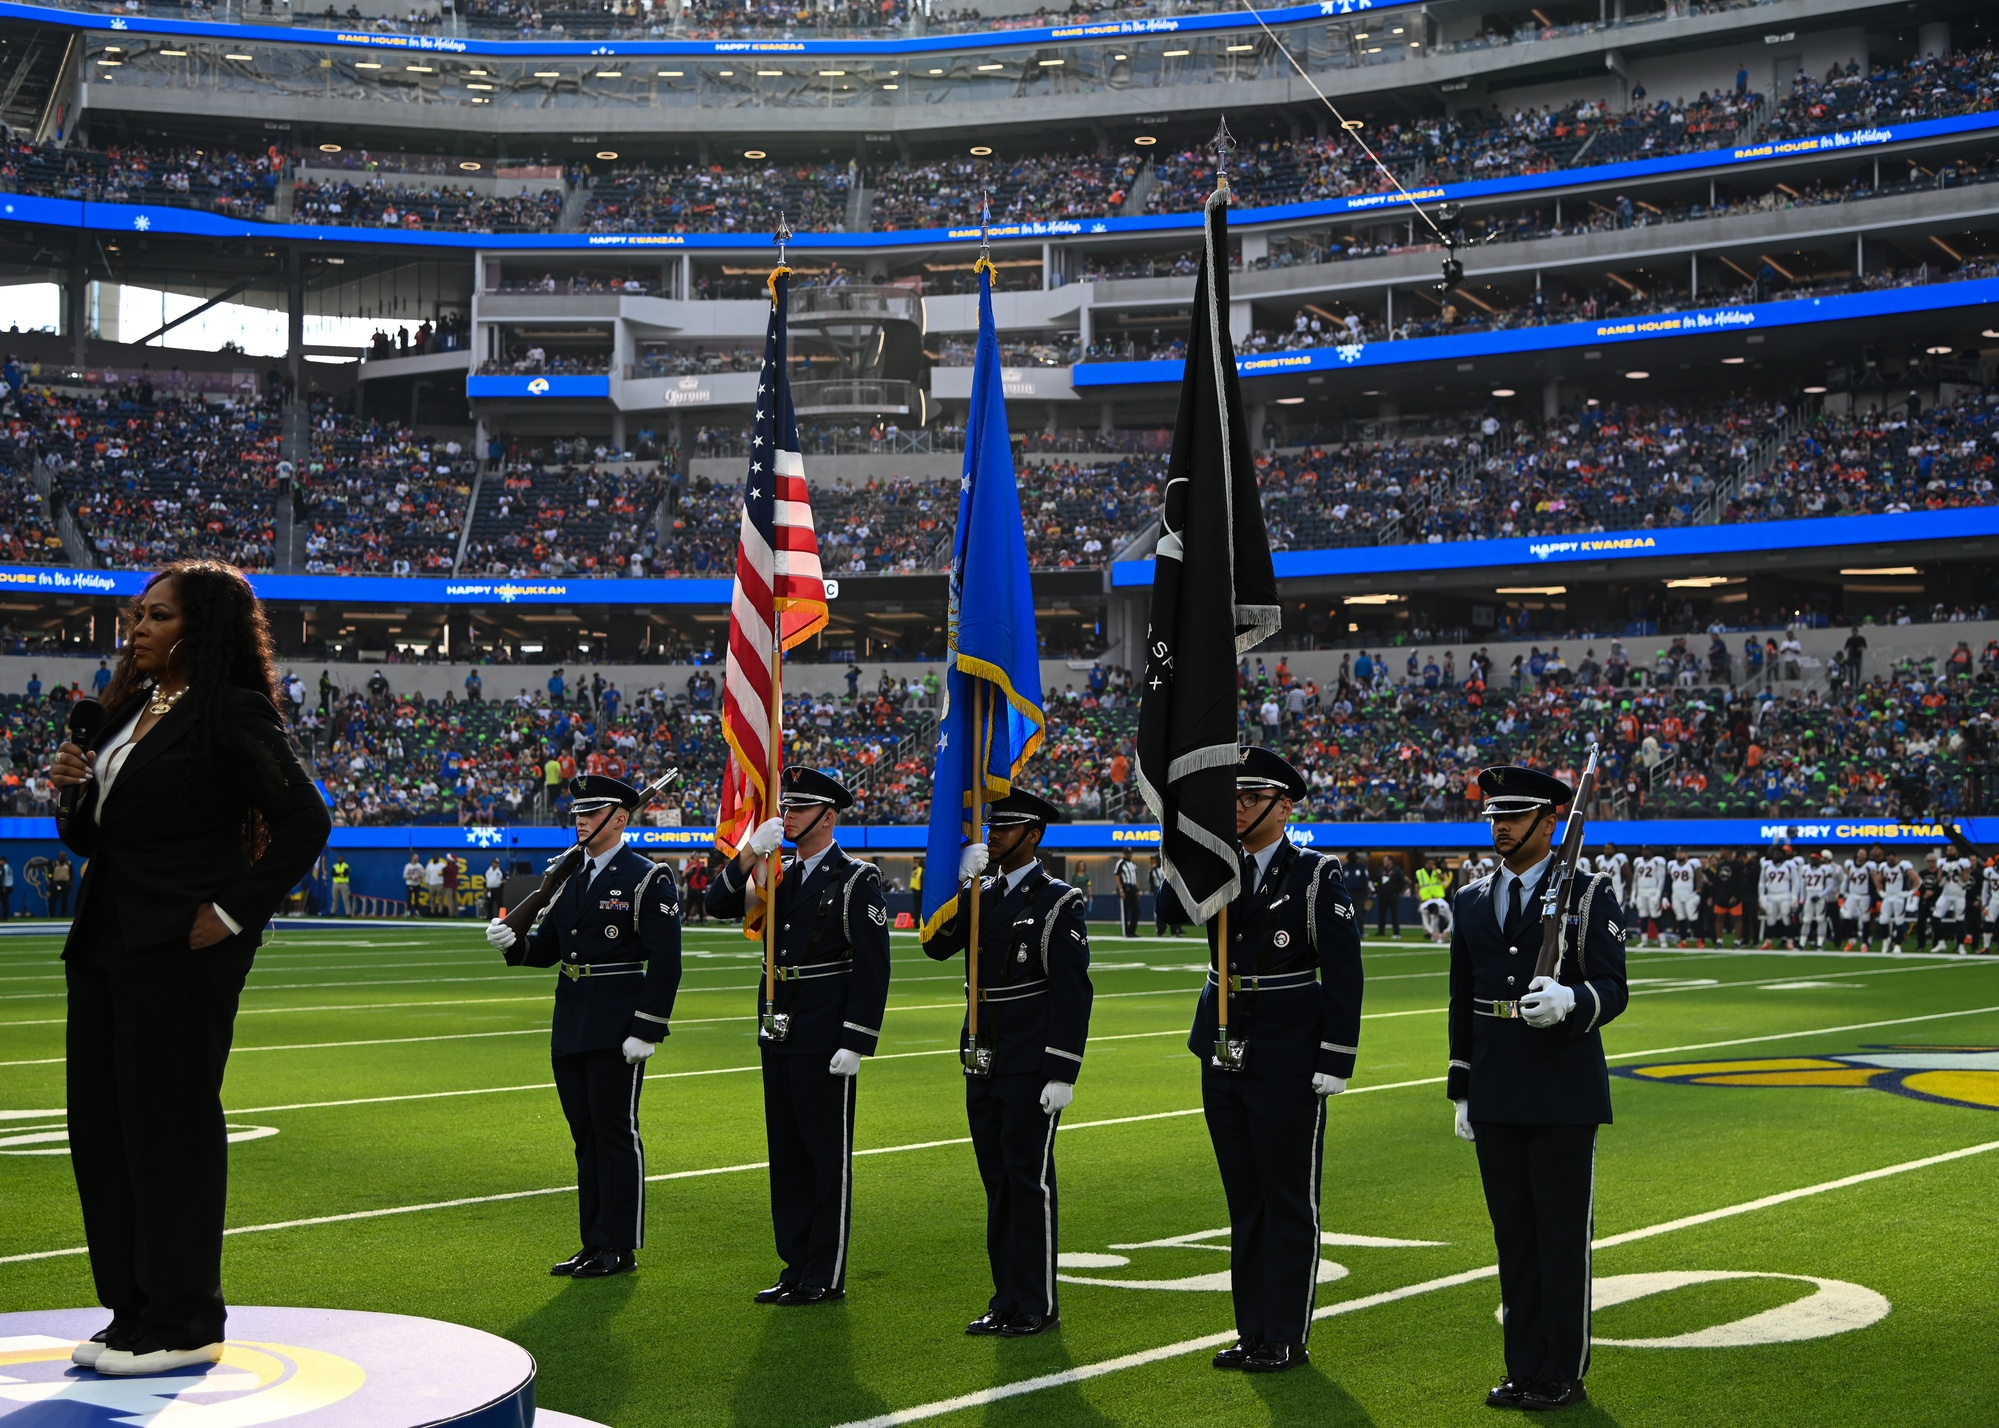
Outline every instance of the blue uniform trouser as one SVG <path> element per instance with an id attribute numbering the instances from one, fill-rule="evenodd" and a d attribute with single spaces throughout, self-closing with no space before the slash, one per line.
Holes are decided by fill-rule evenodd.
<path id="1" fill-rule="evenodd" d="M 629 1065 L 619 1050 L 598 1050 L 552 1058 L 556 1089 L 574 1141 L 577 1170 L 580 1238 L 585 1247 L 631 1252 L 642 1246 L 644 1226 L 644 1162 L 639 1130 L 639 1101 L 645 1065 Z"/>
<path id="2" fill-rule="evenodd" d="M 1227 1198 L 1231 1228 L 1231 1277 L 1237 1333 L 1245 1341 L 1302 1345 L 1308 1340 L 1316 1293 L 1320 1240 L 1320 1196 L 1325 1115 L 1324 1100 L 1313 1092 L 1310 1075 L 1262 1076 L 1229 1072 L 1206 1065 L 1202 1077 L 1203 1109 Z"/>
<path id="3" fill-rule="evenodd" d="M 1058 1239 L 1057 1190 L 1052 1148 L 1059 1118 L 1043 1111 L 1038 1100 L 1046 1080 L 1032 1074 L 966 1078 L 968 1123 L 987 1200 L 987 1245 L 994 1290 L 988 1309 L 996 1315 L 1030 1314 L 1052 1317 L 1058 1313 L 1055 1266 Z"/>
<path id="4" fill-rule="evenodd" d="M 832 1053 L 775 1053 L 767 1046 L 761 1050 L 772 1215 L 777 1253 L 783 1264 L 781 1283 L 843 1290 L 851 1216 L 851 1152 L 857 1077 L 832 1075 L 827 1068 Z"/>
<path id="5" fill-rule="evenodd" d="M 1561 1383 L 1581 1381 L 1589 1366 L 1595 1125 L 1531 1125 L 1478 1121 L 1474 1123 L 1475 1145 L 1498 1254 L 1507 1375 L 1520 1384 L 1538 1379 Z"/>

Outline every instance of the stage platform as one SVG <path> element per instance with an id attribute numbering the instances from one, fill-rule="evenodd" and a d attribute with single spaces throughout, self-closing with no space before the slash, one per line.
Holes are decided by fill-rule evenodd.
<path id="1" fill-rule="evenodd" d="M 136 1379 L 101 1376 L 68 1361 L 74 1344 L 103 1328 L 107 1313 L 100 1308 L 0 1314 L 0 1428 L 101 1428 L 155 1420 L 190 1428 L 249 1428 L 255 1425 L 320 1428 L 604 1428 L 565 1414 L 535 1411 L 535 1360 L 526 1350 L 497 1336 L 455 1324 L 401 1315 L 342 1310 L 231 1307 L 224 1360 L 210 1369 Z"/>

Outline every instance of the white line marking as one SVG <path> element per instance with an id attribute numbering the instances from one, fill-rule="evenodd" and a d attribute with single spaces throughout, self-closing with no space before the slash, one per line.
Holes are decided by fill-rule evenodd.
<path id="1" fill-rule="evenodd" d="M 1119 1357 L 993 1387 L 845 1424 L 839 1428 L 892 1428 L 1096 1378 L 1232 1343 L 1237 1338 L 1233 1330 L 1123 1355 Z M 1776 1194 L 1596 1240 L 1591 1248 L 1602 1249 L 1637 1241 L 1953 1161 L 1999 1150 L 1999 1139 Z M 1486 1266 L 1320 1307 L 1312 1314 L 1315 1320 L 1336 1317 L 1446 1289 L 1497 1277 L 1497 1266 Z"/>

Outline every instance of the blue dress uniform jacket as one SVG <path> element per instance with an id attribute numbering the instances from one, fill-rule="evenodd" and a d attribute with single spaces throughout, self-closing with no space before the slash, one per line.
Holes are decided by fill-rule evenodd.
<path id="1" fill-rule="evenodd" d="M 1043 1088 L 1051 1080 L 1073 1084 L 1080 1074 L 1092 1003 L 1085 895 L 1050 875 L 1037 861 L 1010 890 L 999 876 L 982 878 L 980 904 L 980 1026 L 994 1052 L 991 1076 L 965 1076 L 967 1117 L 988 1207 L 987 1250 L 994 1288 L 987 1313 L 1000 1319 L 1058 1316 L 1056 1259 L 1059 1236 L 1059 1192 L 1053 1149 L 1060 1113 L 1051 1115 L 1039 1104 Z M 942 961 L 967 948 L 970 882 L 959 886 L 959 911 L 924 944 L 929 957 Z M 967 1037 L 961 1027 L 961 1057 Z"/>
<path id="2" fill-rule="evenodd" d="M 551 1049 L 556 1056 L 619 1048 L 628 1036 L 655 1044 L 665 1039 L 682 971 L 679 892 L 671 870 L 626 847 L 589 883 L 582 872 L 570 878 L 530 935 L 507 952 L 508 964 L 532 967 L 559 966 Z M 643 882 L 645 906 L 636 903 Z"/>
<path id="3" fill-rule="evenodd" d="M 1537 1029 L 1515 1016 L 1494 1014 L 1526 995 L 1542 940 L 1539 888 L 1525 901 L 1523 922 L 1513 939 L 1504 936 L 1502 911 L 1494 903 L 1497 875 L 1470 884 L 1455 896 L 1449 979 L 1449 1098 L 1468 1099 L 1471 1120 L 1542 1125 L 1595 1125 L 1612 1123 L 1612 1112 L 1601 1030 L 1627 1007 L 1623 917 L 1607 876 L 1597 873 L 1571 888 L 1573 925 L 1558 979 L 1575 991 L 1576 1003 L 1571 1015 L 1550 1028 Z"/>
<path id="4" fill-rule="evenodd" d="M 1575 992 L 1575 1005 L 1563 1020 L 1545 1028 L 1532 1027 L 1510 1005 L 1527 993 L 1543 936 L 1538 887 L 1528 889 L 1519 926 L 1507 937 L 1497 897 L 1497 873 L 1457 893 L 1450 968 L 1448 1096 L 1467 1100 L 1485 1198 L 1494 1229 L 1503 1306 L 1502 1323 L 1508 1378 L 1562 1385 L 1581 1381 L 1589 1367 L 1595 1147 L 1599 1127 L 1612 1121 L 1601 1029 L 1627 1006 L 1622 916 L 1607 876 L 1578 877 L 1569 889 L 1564 954 L 1557 977 Z"/>
<path id="5" fill-rule="evenodd" d="M 559 968 L 551 1045 L 555 1086 L 574 1141 L 578 1179 L 579 1234 L 585 1248 L 631 1252 L 642 1246 L 645 1220 L 644 1156 L 638 1117 L 646 1064 L 628 1065 L 621 1050 L 627 1036 L 655 1044 L 665 1040 L 682 970 L 680 901 L 672 870 L 624 847 L 591 879 L 587 866 L 571 877 L 548 907 L 535 930 L 505 953 L 509 965 Z"/>
<path id="6" fill-rule="evenodd" d="M 1248 1041 L 1244 1074 L 1255 1076 L 1328 1074 L 1350 1079 L 1356 1063 L 1363 984 L 1359 929 L 1338 860 L 1285 841 L 1272 859 L 1259 888 L 1248 888 L 1254 865 L 1245 860 L 1245 890 L 1228 907 L 1230 977 L 1244 979 L 1230 997 L 1231 1036 Z M 1215 924 L 1207 929 L 1212 963 L 1188 1040 L 1189 1050 L 1205 1062 L 1212 1056 L 1216 1037 Z M 1259 987 L 1247 978 L 1277 978 L 1269 987 Z"/>
<path id="7" fill-rule="evenodd" d="M 851 1158 L 857 1077 L 832 1075 L 827 1065 L 836 1049 L 872 1055 L 878 1045 L 890 974 L 888 921 L 878 869 L 852 858 L 833 842 L 810 873 L 800 877 L 797 857 L 785 858 L 776 901 L 778 982 L 775 1010 L 792 1018 L 787 1036 L 777 1042 L 759 1032 L 774 1236 L 781 1265 L 780 1284 L 844 1292 L 852 1200 Z M 732 860 L 710 884 L 704 905 L 716 917 L 741 917 L 747 900 L 744 873 Z M 763 979 L 757 978 L 756 1011 L 762 1013 Z"/>
<path id="8" fill-rule="evenodd" d="M 796 856 L 784 857 L 777 899 L 777 1010 L 792 1017 L 789 1033 L 781 1043 L 760 1036 L 760 1044 L 777 1054 L 829 1056 L 841 1048 L 872 1056 L 878 1044 L 889 983 L 889 926 L 879 871 L 873 864 L 853 859 L 835 841 L 807 877 L 798 877 Z M 733 918 L 745 915 L 746 879 L 733 860 L 711 882 L 704 901 L 711 916 Z M 755 994 L 759 1016 L 762 1011 L 763 983 L 759 977 Z"/>
<path id="9" fill-rule="evenodd" d="M 1243 860 L 1244 891 L 1228 907 L 1231 980 L 1240 978 L 1230 1002 L 1230 1039 L 1246 1042 L 1243 1071 L 1213 1065 L 1219 987 L 1212 964 L 1188 1046 L 1202 1061 L 1202 1107 L 1226 1195 L 1232 1232 L 1231 1287 L 1238 1337 L 1244 1344 L 1305 1345 L 1310 1333 L 1319 1265 L 1325 1102 L 1311 1086 L 1315 1072 L 1350 1078 L 1356 1060 L 1363 985 L 1359 929 L 1337 859 L 1297 848 L 1284 838 L 1258 883 L 1252 859 Z M 1209 926 L 1209 946 L 1213 954 L 1217 929 Z"/>
<path id="10" fill-rule="evenodd" d="M 1009 891 L 999 876 L 981 879 L 980 1012 L 982 1030 L 995 1033 L 993 1075 L 1026 1075 L 1074 1084 L 1080 1074 L 1092 1004 L 1085 898 L 1080 890 L 1052 876 L 1038 863 Z M 963 952 L 968 945 L 970 883 L 960 884 L 958 913 L 940 927 L 923 949 L 932 959 L 944 960 Z M 961 1026 L 961 1053 L 967 1036 Z"/>

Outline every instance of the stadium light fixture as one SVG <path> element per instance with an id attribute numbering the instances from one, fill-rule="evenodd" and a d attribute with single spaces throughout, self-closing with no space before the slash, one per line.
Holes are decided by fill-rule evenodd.
<path id="1" fill-rule="evenodd" d="M 533 73 L 533 77 L 542 78 L 560 78 L 560 72 L 554 71 L 538 71 Z"/>
<path id="2" fill-rule="evenodd" d="M 657 77 L 677 78 L 684 77 L 684 71 L 678 70 L 660 70 L 656 72 Z"/>
<path id="3" fill-rule="evenodd" d="M 620 157 L 618 151 L 608 150 L 597 151 L 595 156 L 598 160 L 605 161 L 614 161 Z"/>
<path id="4" fill-rule="evenodd" d="M 488 84 L 468 82 L 465 87 L 470 90 L 487 91 L 493 90 L 495 86 Z"/>
<path id="5" fill-rule="evenodd" d="M 1664 581 L 1666 588 L 1693 588 L 1704 589 L 1728 585 L 1734 578 L 1723 576 L 1694 576 Z"/>
<path id="6" fill-rule="evenodd" d="M 1947 345 L 1931 345 L 1924 350 L 1930 355 L 1947 355 L 1951 353 L 1953 349 Z"/>
<path id="7" fill-rule="evenodd" d="M 1065 65 L 1067 61 L 1057 58 L 1052 59 L 1044 59 L 1037 62 L 1040 67 L 1059 67 Z"/>
<path id="8" fill-rule="evenodd" d="M 744 151 L 744 158 L 751 160 L 761 160 L 767 157 L 766 151 L 754 149 Z"/>
<path id="9" fill-rule="evenodd" d="M 1128 60 L 1128 55 L 1124 53 L 1117 53 L 1112 56 L 1114 61 L 1124 61 Z"/>
<path id="10" fill-rule="evenodd" d="M 817 74 L 821 77 L 844 77 L 848 72 L 844 70 L 820 70 Z"/>
<path id="11" fill-rule="evenodd" d="M 1918 576 L 1923 573 L 1920 568 L 1913 566 L 1894 566 L 1896 567 L 1841 568 L 1839 572 L 1842 576 Z"/>
<path id="12" fill-rule="evenodd" d="M 773 69 L 761 69 L 755 72 L 760 77 L 783 77 L 785 72 L 781 70 Z"/>
<path id="13" fill-rule="evenodd" d="M 227 60 L 248 62 L 253 61 L 254 57 L 249 54 L 237 53 L 226 53 L 223 57 Z"/>
<path id="14" fill-rule="evenodd" d="M 124 52 L 122 46 L 112 46 L 108 45 L 104 47 L 104 53 L 117 54 Z"/>
<path id="15" fill-rule="evenodd" d="M 188 52 L 184 50 L 174 49 L 162 49 L 157 52 L 159 55 L 169 57 L 186 57 Z"/>
<path id="16" fill-rule="evenodd" d="M 716 71 L 720 77 L 734 77 L 735 72 L 731 69 L 724 69 Z"/>
<path id="17" fill-rule="evenodd" d="M 932 76 L 941 76 L 946 72 L 941 68 L 931 68 L 926 72 Z"/>
<path id="18" fill-rule="evenodd" d="M 342 152 L 343 150 L 341 145 L 332 143 L 324 143 L 318 146 L 320 152 L 330 154 L 336 154 Z"/>
<path id="19" fill-rule="evenodd" d="M 1302 404 L 1306 398 L 1300 396 L 1292 396 L 1276 399 L 1276 404 L 1289 406 Z"/>
<path id="20" fill-rule="evenodd" d="M 1403 601 L 1408 597 L 1398 594 L 1363 594 L 1344 597 L 1344 603 L 1350 605 L 1386 605 Z"/>
<path id="21" fill-rule="evenodd" d="M 1191 54 L 1191 50 L 1186 48 L 1164 50 L 1162 53 L 1164 57 L 1183 57 Z"/>
<path id="22" fill-rule="evenodd" d="M 1157 140 L 1156 136 L 1148 135 L 1135 136 L 1134 143 L 1139 146 L 1151 146 L 1156 144 Z"/>
<path id="23" fill-rule="evenodd" d="M 467 160 L 459 162 L 459 168 L 464 171 L 472 172 L 481 170 L 483 166 L 480 162 Z"/>
<path id="24" fill-rule="evenodd" d="M 404 67 L 408 72 L 421 73 L 426 74 L 435 72 L 434 67 L 422 65 L 411 64 Z"/>
<path id="25" fill-rule="evenodd" d="M 1648 379 L 1650 375 L 1649 371 L 1639 370 L 1631 370 L 1624 373 L 1625 378 L 1632 380 L 1641 380 Z"/>
<path id="26" fill-rule="evenodd" d="M 482 69 L 472 69 L 467 71 L 467 74 L 476 77 L 485 77 L 489 75 L 489 71 Z"/>
<path id="27" fill-rule="evenodd" d="M 382 67 L 379 62 L 358 61 L 355 65 L 355 69 L 377 70 Z"/>
<path id="28" fill-rule="evenodd" d="M 1733 356 L 1722 359 L 1723 365 L 1741 365 L 1745 363 L 1747 359 L 1741 356 Z"/>
<path id="29" fill-rule="evenodd" d="M 1516 395 L 1516 389 L 1502 387 L 1493 389 L 1490 394 L 1495 398 L 1510 398 Z"/>
<path id="30" fill-rule="evenodd" d="M 1550 585 L 1546 586 L 1527 586 L 1495 587 L 1495 594 L 1508 595 L 1538 595 L 1549 596 L 1566 594 L 1569 588 L 1564 585 Z"/>
<path id="31" fill-rule="evenodd" d="M 1810 385 L 1803 388 L 1803 392 L 1807 394 L 1825 394 L 1829 389 L 1822 385 Z"/>
<path id="32" fill-rule="evenodd" d="M 597 71 L 594 77 L 601 79 L 621 79 L 624 72 L 615 70 Z"/>
<path id="33" fill-rule="evenodd" d="M 989 71 L 997 71 L 1004 68 L 1003 64 L 995 63 L 977 65 L 977 69 L 982 72 Z"/>
<path id="34" fill-rule="evenodd" d="M 96 62 L 99 66 L 110 67 L 118 67 L 122 65 L 123 61 L 112 59 L 106 59 L 100 58 Z"/>
<path id="35" fill-rule="evenodd" d="M 982 157 L 989 156 L 993 153 L 993 149 L 989 146 L 983 145 L 975 145 L 970 148 L 969 152 L 974 156 Z"/>
<path id="36" fill-rule="evenodd" d="M 1981 336 L 1988 339 L 1999 339 L 1999 328 L 1989 328 L 1981 331 Z"/>
<path id="37" fill-rule="evenodd" d="M 886 91 L 892 91 L 899 90 L 900 86 L 896 83 L 886 83 L 881 87 Z"/>
<path id="38" fill-rule="evenodd" d="M 1240 45 L 1231 45 L 1226 47 L 1226 52 L 1232 54 L 1253 52 L 1256 46 L 1249 44 L 1242 44 Z"/>

